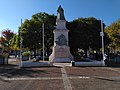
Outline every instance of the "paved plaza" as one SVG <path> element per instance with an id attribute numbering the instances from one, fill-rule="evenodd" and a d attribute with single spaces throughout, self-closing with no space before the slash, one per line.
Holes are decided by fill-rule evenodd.
<path id="1" fill-rule="evenodd" d="M 43 67 L 25 68 L 19 68 L 19 66 L 14 64 L 3 66 L 5 65 L 1 65 L 0 68 L 0 90 L 119 90 L 120 88 L 120 68 L 118 67 L 72 67 L 67 63 L 56 64 L 56 66 L 52 67 Z"/>

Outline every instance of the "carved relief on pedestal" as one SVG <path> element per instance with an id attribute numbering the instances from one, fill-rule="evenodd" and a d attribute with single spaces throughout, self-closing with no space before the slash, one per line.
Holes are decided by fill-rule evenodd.
<path id="1" fill-rule="evenodd" d="M 57 45 L 61 46 L 66 45 L 67 47 L 67 42 L 66 38 L 62 33 L 59 37 L 58 35 L 57 41 L 55 41 Z"/>

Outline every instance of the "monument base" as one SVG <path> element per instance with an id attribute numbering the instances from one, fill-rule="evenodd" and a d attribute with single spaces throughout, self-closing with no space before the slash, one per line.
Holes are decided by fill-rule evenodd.
<path id="1" fill-rule="evenodd" d="M 56 63 L 70 63 L 71 61 L 71 59 L 69 58 L 54 58 L 52 61 Z"/>
<path id="2" fill-rule="evenodd" d="M 58 63 L 63 62 L 71 62 L 73 60 L 73 56 L 71 54 L 69 50 L 69 47 L 64 45 L 65 46 L 57 46 L 59 45 L 53 47 L 53 51 L 49 58 L 49 61 L 52 62 L 60 62 Z"/>

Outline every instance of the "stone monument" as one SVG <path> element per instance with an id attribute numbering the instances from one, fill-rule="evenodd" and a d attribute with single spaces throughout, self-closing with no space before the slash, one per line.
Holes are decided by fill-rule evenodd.
<path id="1" fill-rule="evenodd" d="M 56 27 L 57 28 L 53 31 L 54 35 L 54 45 L 52 49 L 53 49 L 52 53 L 49 58 L 49 61 L 54 62 L 71 62 L 73 60 L 73 56 L 71 55 L 69 46 L 68 45 L 68 33 L 69 31 L 66 27 L 66 21 L 64 15 L 64 11 L 62 7 L 60 5 L 57 11 Z"/>

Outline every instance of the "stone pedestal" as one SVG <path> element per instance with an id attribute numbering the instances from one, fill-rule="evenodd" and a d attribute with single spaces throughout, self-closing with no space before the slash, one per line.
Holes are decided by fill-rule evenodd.
<path id="1" fill-rule="evenodd" d="M 59 45 L 53 47 L 53 51 L 49 58 L 50 61 L 53 62 L 71 62 L 73 59 L 73 57 L 70 52 L 69 47 L 64 45 L 65 46 L 57 46 Z"/>

